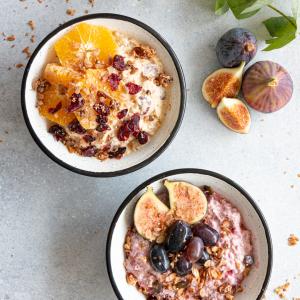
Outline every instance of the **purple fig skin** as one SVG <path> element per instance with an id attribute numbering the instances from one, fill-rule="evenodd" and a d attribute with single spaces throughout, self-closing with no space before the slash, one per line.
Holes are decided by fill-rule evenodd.
<path id="1" fill-rule="evenodd" d="M 245 100 L 251 107 L 260 112 L 267 113 L 275 112 L 285 106 L 291 99 L 293 92 L 293 82 L 291 77 L 287 71 L 280 65 L 271 61 L 259 61 L 249 68 L 244 75 L 242 86 L 242 92 Z"/>
<path id="2" fill-rule="evenodd" d="M 257 50 L 257 42 L 256 38 L 253 33 L 245 29 L 241 28 L 233 28 L 225 33 L 219 40 L 216 47 L 216 54 L 219 61 L 222 66 L 229 68 L 238 66 L 243 60 L 247 65 L 256 54 Z"/>

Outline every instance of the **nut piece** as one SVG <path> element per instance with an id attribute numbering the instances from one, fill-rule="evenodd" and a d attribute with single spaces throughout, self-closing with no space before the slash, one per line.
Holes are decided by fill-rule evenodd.
<path id="1" fill-rule="evenodd" d="M 288 245 L 290 246 L 294 246 L 299 242 L 299 238 L 293 234 L 290 234 L 289 238 L 288 239 Z"/>
<path id="2" fill-rule="evenodd" d="M 243 69 L 245 65 L 245 62 L 242 62 L 240 66 L 235 68 L 225 68 L 217 70 L 207 77 L 203 84 L 202 89 L 202 94 L 206 101 L 210 104 L 212 108 L 216 108 L 219 103 L 223 97 L 227 97 L 231 98 L 236 97 L 239 92 L 241 86 Z"/>
<path id="3" fill-rule="evenodd" d="M 220 103 L 217 108 L 217 113 L 219 118 L 224 125 L 235 132 L 244 134 L 249 132 L 250 127 L 251 123 L 251 117 L 249 111 L 247 107 L 241 100 L 233 98 L 226 98 L 224 97 Z"/>

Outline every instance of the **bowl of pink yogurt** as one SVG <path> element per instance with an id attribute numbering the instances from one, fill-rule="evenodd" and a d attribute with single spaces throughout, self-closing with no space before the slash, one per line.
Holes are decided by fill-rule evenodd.
<path id="1" fill-rule="evenodd" d="M 272 266 L 272 245 L 270 233 L 265 219 L 261 211 L 253 199 L 244 189 L 227 177 L 210 171 L 199 169 L 178 169 L 162 173 L 149 179 L 137 187 L 123 202 L 113 218 L 107 239 L 106 258 L 108 274 L 114 291 L 118 299 L 122 300 L 163 299 L 191 300 L 198 299 L 208 300 L 245 299 L 262 299 L 270 278 Z M 205 244 L 204 252 L 209 254 L 207 258 L 202 258 L 189 266 L 185 273 L 178 271 L 177 264 L 186 249 L 177 254 L 169 253 L 165 242 L 152 241 L 140 235 L 140 231 L 135 228 L 134 213 L 137 202 L 150 186 L 154 193 L 168 206 L 168 196 L 163 184 L 166 180 L 172 182 L 181 182 L 190 184 L 201 189 L 207 198 L 207 209 L 204 219 L 199 223 L 189 225 L 194 235 L 201 231 L 201 227 L 205 226 L 216 233 L 218 237 L 214 244 Z M 152 254 L 155 247 L 166 249 L 166 259 L 168 263 L 166 269 L 162 271 L 154 267 Z M 182 221 L 173 219 L 170 223 L 182 223 Z"/>

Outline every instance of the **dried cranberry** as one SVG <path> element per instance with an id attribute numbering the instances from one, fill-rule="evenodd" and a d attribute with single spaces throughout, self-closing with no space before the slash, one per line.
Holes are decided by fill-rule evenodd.
<path id="1" fill-rule="evenodd" d="M 105 116 L 109 115 L 110 111 L 110 109 L 105 103 L 101 103 L 101 102 L 99 103 L 95 103 L 93 107 L 96 112 L 101 115 Z"/>
<path id="2" fill-rule="evenodd" d="M 61 101 L 53 108 L 49 108 L 48 111 L 49 113 L 53 114 L 59 111 L 62 107 L 62 102 Z"/>
<path id="3" fill-rule="evenodd" d="M 129 94 L 134 95 L 141 91 L 142 89 L 142 87 L 134 83 L 130 82 L 129 81 L 126 85 L 126 86 L 128 89 Z"/>
<path id="4" fill-rule="evenodd" d="M 140 118 L 139 114 L 133 114 L 128 124 L 128 126 L 133 134 L 137 132 L 139 132 L 140 128 L 139 130 L 139 124 Z"/>
<path id="5" fill-rule="evenodd" d="M 122 125 L 119 129 L 117 136 L 120 141 L 125 141 L 129 138 L 130 134 L 130 130 L 129 132 L 128 127 L 127 129 L 125 125 L 126 124 Z"/>
<path id="6" fill-rule="evenodd" d="M 119 83 L 121 79 L 121 77 L 117 74 L 113 73 L 109 75 L 108 78 L 109 83 L 112 90 L 117 90 Z"/>
<path id="7" fill-rule="evenodd" d="M 142 145 L 147 143 L 149 138 L 148 133 L 144 131 L 140 131 L 137 136 L 138 142 Z"/>
<path id="8" fill-rule="evenodd" d="M 76 94 L 78 93 L 73 93 L 71 96 L 71 102 L 68 108 L 68 112 L 73 112 L 77 110 L 82 107 L 83 107 L 85 101 L 84 100 L 81 94 L 80 93 Z"/>
<path id="9" fill-rule="evenodd" d="M 82 134 L 86 133 L 86 131 L 81 125 L 77 119 L 74 119 L 68 126 L 69 130 L 78 134 Z"/>
<path id="10" fill-rule="evenodd" d="M 112 64 L 114 68 L 120 71 L 124 71 L 126 69 L 126 65 L 124 59 L 124 57 L 119 55 L 115 55 L 113 59 L 113 63 Z"/>
<path id="11" fill-rule="evenodd" d="M 109 158 L 115 158 L 119 159 L 123 156 L 126 151 L 126 147 L 119 147 L 116 151 L 112 151 L 108 152 Z"/>
<path id="12" fill-rule="evenodd" d="M 53 134 L 53 135 L 57 141 L 62 141 L 64 140 L 66 135 L 66 131 L 61 126 L 57 125 L 54 125 L 50 127 L 48 131 L 49 131 L 49 133 Z"/>
<path id="13" fill-rule="evenodd" d="M 96 118 L 96 122 L 100 124 L 104 124 L 108 122 L 108 120 L 107 116 L 102 115 L 98 115 Z"/>
<path id="14" fill-rule="evenodd" d="M 91 135 L 84 135 L 83 138 L 85 142 L 90 143 L 96 140 L 96 138 Z"/>
<path id="15" fill-rule="evenodd" d="M 81 153 L 83 156 L 90 157 L 95 156 L 97 152 L 97 148 L 94 146 L 89 146 L 85 148 L 83 148 L 81 149 Z"/>
<path id="16" fill-rule="evenodd" d="M 96 127 L 96 130 L 100 132 L 103 132 L 111 129 L 109 125 L 105 123 L 103 124 L 101 124 Z"/>
<path id="17" fill-rule="evenodd" d="M 118 119 L 121 119 L 125 117 L 128 111 L 128 109 L 124 109 L 120 111 L 119 111 L 117 115 Z"/>

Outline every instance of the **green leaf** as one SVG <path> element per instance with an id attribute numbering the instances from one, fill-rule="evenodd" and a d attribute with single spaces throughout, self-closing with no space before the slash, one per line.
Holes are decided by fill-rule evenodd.
<path id="1" fill-rule="evenodd" d="M 242 13 L 243 14 L 245 14 L 257 11 L 264 7 L 265 6 L 270 5 L 268 4 L 273 4 L 271 3 L 275 1 L 273 0 L 258 0 L 250 6 L 245 9 Z"/>
<path id="2" fill-rule="evenodd" d="M 229 9 L 229 7 L 227 1 L 228 0 L 216 0 L 215 7 L 215 14 L 218 15 L 222 15 L 226 13 Z"/>
<path id="3" fill-rule="evenodd" d="M 264 51 L 268 51 L 281 48 L 282 47 L 286 45 L 296 38 L 296 30 L 297 32 L 296 20 L 292 17 L 272 17 L 263 22 L 267 29 L 270 34 L 273 38 L 266 41 L 268 45 L 264 50 Z"/>
<path id="4" fill-rule="evenodd" d="M 256 14 L 259 10 L 260 9 L 257 9 L 248 13 L 244 13 L 245 10 L 253 6 L 257 1 L 258 0 L 227 0 L 229 7 L 230 8 L 237 19 L 242 19 L 250 17 Z"/>

